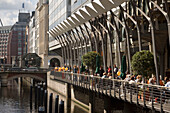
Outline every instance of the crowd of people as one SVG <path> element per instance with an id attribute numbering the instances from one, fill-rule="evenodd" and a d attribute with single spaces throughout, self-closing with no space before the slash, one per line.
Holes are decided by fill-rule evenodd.
<path id="1" fill-rule="evenodd" d="M 89 75 L 97 76 L 103 78 L 101 79 L 106 78 L 113 79 L 113 75 L 111 74 L 114 74 L 115 79 L 127 81 L 125 82 L 128 82 L 128 84 L 138 84 L 143 83 L 153 85 L 157 85 L 156 77 L 153 75 L 149 78 L 145 78 L 141 76 L 143 75 L 137 75 L 129 74 L 127 71 L 124 75 L 124 77 L 122 76 L 121 75 L 122 72 L 121 71 L 116 65 L 114 65 L 113 72 L 112 71 L 111 66 L 108 67 L 106 71 L 105 72 L 102 66 L 101 66 L 98 73 L 90 73 L 89 69 L 86 66 L 85 69 L 82 73 L 77 66 L 74 66 L 72 70 L 71 67 L 71 66 L 55 67 L 54 70 L 59 72 L 62 71 L 68 71 L 74 73 L 79 73 Z M 169 78 L 165 76 L 162 80 L 162 76 L 160 76 L 159 85 L 162 86 L 168 87 L 167 92 L 168 90 L 168 96 L 170 93 L 170 82 Z M 95 83 L 97 84 L 93 84 L 93 83 L 91 80 L 92 85 L 90 86 L 99 85 L 101 81 L 96 81 Z M 124 85 L 126 84 L 117 84 L 121 87 L 125 87 Z M 152 94 L 153 95 L 155 99 L 159 99 L 159 97 L 156 97 L 156 96 Z M 74 79 L 74 80 L 78 80 L 76 75 Z M 148 89 L 149 94 L 151 92 L 150 90 L 152 89 Z M 122 93 L 121 95 L 123 95 L 123 90 Z M 142 91 L 142 87 L 143 87 L 142 85 L 141 89 Z M 157 88 L 156 90 L 158 91 Z M 165 96 L 165 91 L 164 94 Z M 150 98 L 149 96 L 148 98 Z M 168 98 L 170 98 L 169 96 Z M 147 99 L 147 96 L 146 97 Z"/>
<path id="2" fill-rule="evenodd" d="M 121 70 L 115 65 L 114 64 L 114 68 L 113 72 L 115 77 L 115 79 L 126 80 L 124 81 L 129 81 L 130 84 L 135 83 L 145 83 L 149 84 L 156 85 L 156 78 L 153 74 L 152 77 L 146 79 L 142 79 L 142 75 L 132 75 L 127 72 L 126 73 L 124 77 L 121 76 Z M 54 70 L 59 72 L 62 71 L 72 71 L 74 73 L 78 73 L 85 74 L 89 75 L 90 73 L 89 69 L 86 66 L 85 69 L 83 72 L 80 72 L 79 68 L 76 66 L 73 67 L 73 69 L 71 69 L 71 66 L 66 66 L 66 65 L 62 67 L 55 67 Z M 101 66 L 98 73 L 95 73 L 94 76 L 98 76 L 102 78 L 107 78 L 111 79 L 113 78 L 111 66 L 107 67 L 107 69 L 105 72 L 104 70 L 102 66 Z M 170 81 L 168 77 L 164 77 L 164 78 L 163 80 L 161 75 L 160 78 L 159 85 L 163 86 L 170 87 Z"/>

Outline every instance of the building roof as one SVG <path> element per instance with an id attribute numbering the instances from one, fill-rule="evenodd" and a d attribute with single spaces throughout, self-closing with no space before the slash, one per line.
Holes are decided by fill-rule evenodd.
<path id="1" fill-rule="evenodd" d="M 12 26 L 2 26 L 1 25 L 0 30 L 10 30 Z"/>
<path id="2" fill-rule="evenodd" d="M 116 8 L 123 3 L 127 1 L 130 1 L 128 0 L 95 0 L 81 8 L 76 12 L 72 14 L 72 15 L 62 22 L 52 29 L 48 32 L 54 36 L 57 36 L 64 33 L 65 32 L 70 30 L 75 27 L 80 25 L 95 17 L 97 17 L 97 16 L 102 14 L 114 8 Z"/>

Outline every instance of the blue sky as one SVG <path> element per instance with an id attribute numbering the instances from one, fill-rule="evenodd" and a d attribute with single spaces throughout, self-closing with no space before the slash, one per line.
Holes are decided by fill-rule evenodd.
<path id="1" fill-rule="evenodd" d="M 32 12 L 33 11 L 35 10 L 36 4 L 38 0 L 0 0 L 0 17 L 2 21 L 4 26 L 11 25 L 12 25 L 16 22 L 17 22 L 19 10 Z M 23 10 L 22 5 L 22 3 L 24 3 L 25 9 Z"/>

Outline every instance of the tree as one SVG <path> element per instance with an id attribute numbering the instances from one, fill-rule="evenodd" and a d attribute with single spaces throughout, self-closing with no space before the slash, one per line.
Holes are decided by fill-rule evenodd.
<path id="1" fill-rule="evenodd" d="M 146 78 L 152 76 L 150 75 L 155 74 L 154 58 L 153 54 L 147 50 L 142 50 L 144 51 L 137 52 L 133 55 L 132 59 L 132 63 L 131 65 L 133 73 L 136 74 L 141 75 Z"/>
<path id="2" fill-rule="evenodd" d="M 92 51 L 90 52 L 89 52 L 82 56 L 82 58 L 83 64 L 87 66 L 92 69 L 93 75 L 94 73 L 94 71 L 96 67 L 96 56 L 99 55 L 100 57 L 99 53 L 97 53 Z M 100 61 L 100 60 L 99 59 L 99 61 Z"/>

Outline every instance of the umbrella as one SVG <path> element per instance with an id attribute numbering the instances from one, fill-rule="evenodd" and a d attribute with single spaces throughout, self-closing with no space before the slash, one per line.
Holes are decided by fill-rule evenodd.
<path id="1" fill-rule="evenodd" d="M 84 67 L 83 62 L 81 62 L 80 74 L 81 73 L 85 71 L 85 65 Z"/>
<path id="2" fill-rule="evenodd" d="M 100 56 L 98 54 L 96 57 L 96 69 L 95 73 L 99 73 L 100 65 Z"/>
<path id="3" fill-rule="evenodd" d="M 125 73 L 127 69 L 126 62 L 126 57 L 127 56 L 123 55 L 121 65 L 121 72 L 120 77 L 123 79 L 125 79 L 126 76 Z"/>

